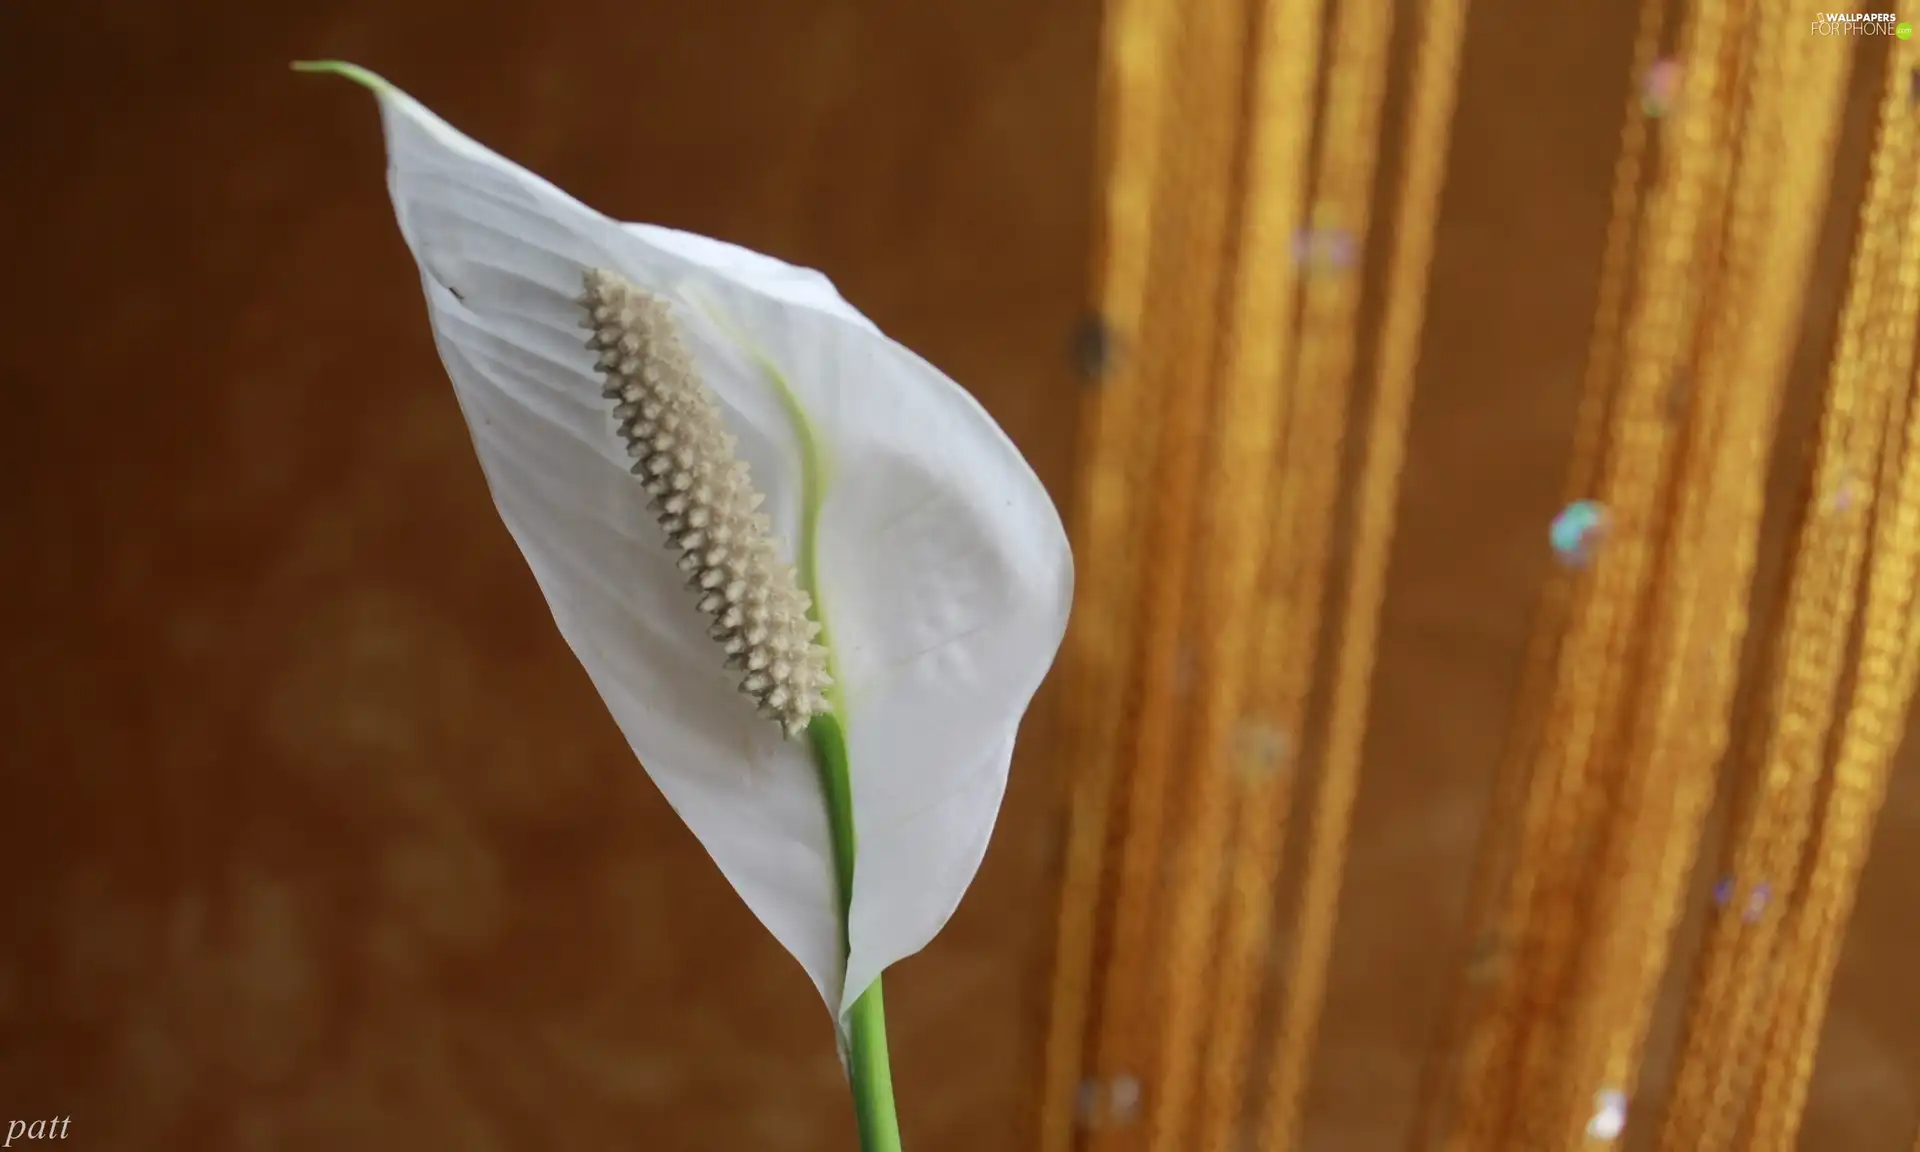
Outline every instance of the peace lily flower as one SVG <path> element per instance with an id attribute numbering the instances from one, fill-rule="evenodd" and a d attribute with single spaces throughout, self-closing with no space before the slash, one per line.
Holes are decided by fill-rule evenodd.
<path id="1" fill-rule="evenodd" d="M 887 966 L 925 946 L 949 918 L 979 866 L 1002 798 L 1018 723 L 1060 646 L 1071 597 L 1072 561 L 1058 516 L 1037 477 L 988 414 L 949 378 L 882 334 L 820 275 L 710 238 L 609 219 L 466 137 L 382 79 L 348 64 L 295 65 L 350 77 L 378 95 L 389 155 L 389 189 L 401 231 L 418 264 L 432 328 L 501 517 L 529 563 L 557 623 L 647 772 L 758 918 L 805 968 L 833 1013 L 867 1149 L 897 1148 L 879 981 Z"/>

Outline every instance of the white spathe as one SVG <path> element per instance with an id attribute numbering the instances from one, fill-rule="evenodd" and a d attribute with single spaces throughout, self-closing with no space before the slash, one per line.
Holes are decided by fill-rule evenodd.
<path id="1" fill-rule="evenodd" d="M 1066 535 L 1045 490 L 1010 440 L 963 389 L 870 324 L 821 275 L 712 239 L 609 219 L 459 133 L 403 92 L 375 83 L 385 126 L 394 212 L 419 267 L 433 330 L 501 517 L 526 557 L 561 629 L 647 772 L 752 910 L 809 973 L 838 1020 L 885 967 L 925 946 L 950 917 L 981 862 L 1004 791 L 1017 725 L 1061 645 L 1071 598 L 1072 566 Z M 828 481 L 818 527 L 818 586 L 842 681 L 859 852 L 849 923 L 850 954 L 842 956 L 828 820 L 809 747 L 755 716 L 713 643 L 620 442 L 578 320 L 583 272 L 602 266 L 671 301 L 707 383 L 716 395 L 791 560 L 801 513 L 800 441 L 755 353 L 780 368 L 825 446 Z"/>

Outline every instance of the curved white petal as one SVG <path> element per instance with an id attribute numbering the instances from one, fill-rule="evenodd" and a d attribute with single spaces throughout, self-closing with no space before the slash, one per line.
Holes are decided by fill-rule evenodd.
<path id="1" fill-rule="evenodd" d="M 754 912 L 807 969 L 828 1003 L 841 1011 L 884 967 L 924 946 L 949 917 L 977 869 L 1001 801 L 1017 724 L 1057 651 L 1070 605 L 1072 572 L 1066 537 L 1046 492 L 1013 445 L 973 399 L 934 368 L 882 335 L 818 274 L 731 245 L 666 229 L 615 223 L 458 133 L 403 93 L 379 91 L 389 150 L 389 186 L 401 230 L 420 267 L 434 332 L 500 512 L 534 572 L 559 624 L 647 771 Z M 827 821 L 806 745 L 782 740 L 736 691 L 631 476 L 576 322 L 582 271 L 598 265 L 671 299 L 791 555 L 799 516 L 799 443 L 756 353 L 776 364 L 812 419 L 829 455 L 829 484 L 819 526 L 819 584 L 842 674 L 860 852 L 849 929 L 851 956 L 841 956 Z"/>
<path id="2" fill-rule="evenodd" d="M 655 225 L 632 223 L 623 225 L 628 232 L 660 248 L 721 273 L 745 280 L 770 296 L 826 312 L 878 333 L 871 321 L 845 301 L 828 278 L 816 270 L 791 265 L 770 256 L 720 240 Z"/>

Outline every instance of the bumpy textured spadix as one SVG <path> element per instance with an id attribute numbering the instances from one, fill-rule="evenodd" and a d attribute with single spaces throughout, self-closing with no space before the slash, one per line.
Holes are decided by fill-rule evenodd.
<path id="1" fill-rule="evenodd" d="M 472 141 L 378 78 L 344 68 L 378 92 L 388 144 L 390 193 L 401 232 L 417 262 L 431 326 L 497 507 L 571 647 L 647 772 L 756 915 L 803 964 L 838 1017 L 884 967 L 924 946 L 947 920 L 979 867 L 1002 797 L 1018 723 L 1059 648 L 1072 592 L 1066 536 L 1044 488 L 993 420 L 953 381 L 875 329 L 819 275 L 715 240 L 611 220 Z M 844 727 L 858 854 L 844 938 L 825 801 L 807 742 L 784 735 L 825 698 Z M 833 656 L 831 687 L 811 646 L 825 640 Z M 801 627 L 807 591 L 825 634 Z M 679 369 L 705 389 L 675 391 Z M 722 647 L 736 646 L 742 668 L 727 669 Z M 766 499 L 751 509 L 746 476 Z M 779 725 L 755 716 L 756 704 L 775 711 Z M 696 505 L 694 476 L 709 484 Z M 687 504 L 673 501 L 683 475 Z"/>
<path id="2" fill-rule="evenodd" d="M 725 431 L 717 405 L 701 380 L 666 305 L 609 271 L 595 268 L 586 274 L 582 305 L 589 336 L 619 430 L 669 542 L 676 548 L 700 610 L 714 621 L 709 633 L 726 655 L 726 666 L 745 673 L 739 689 L 792 736 L 804 730 L 813 715 L 827 710 L 827 651 L 814 641 L 823 629 L 806 615 L 812 598 L 799 588 L 794 567 L 782 559 L 771 536 L 772 519 L 757 511 L 765 498 L 752 487 L 749 466 L 734 456 L 737 439 Z"/>

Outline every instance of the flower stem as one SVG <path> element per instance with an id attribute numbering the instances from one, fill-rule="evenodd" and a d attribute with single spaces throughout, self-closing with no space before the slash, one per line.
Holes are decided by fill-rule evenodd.
<path id="1" fill-rule="evenodd" d="M 849 1016 L 850 1048 L 850 1072 L 862 1152 L 901 1152 L 902 1147 L 892 1087 L 881 978 L 877 977 L 852 1006 Z"/>
<path id="2" fill-rule="evenodd" d="M 812 599 L 811 614 L 822 630 L 818 640 L 828 651 L 828 666 L 834 682 L 827 692 L 832 711 L 814 716 L 807 730 L 826 799 L 838 890 L 843 950 L 850 953 L 848 930 L 857 850 L 853 800 L 844 723 L 846 708 L 841 677 L 818 580 L 817 541 L 819 518 L 827 487 L 830 462 L 811 419 L 777 364 L 716 308 L 704 304 L 704 311 L 756 361 L 775 388 L 798 441 L 801 459 L 801 519 L 796 559 L 800 583 Z M 877 976 L 852 1004 L 847 1018 L 848 1070 L 862 1152 L 902 1152 L 892 1084 L 881 978 Z"/>
<path id="3" fill-rule="evenodd" d="M 847 935 L 857 851 L 853 801 L 845 729 L 846 706 L 839 667 L 818 582 L 817 541 L 819 519 L 829 479 L 830 462 L 824 445 L 799 398 L 777 364 L 717 306 L 695 293 L 688 293 L 696 307 L 757 364 L 776 391 L 799 445 L 801 472 L 801 519 L 795 559 L 801 587 L 812 597 L 811 617 L 822 626 L 818 640 L 826 649 L 833 682 L 827 693 L 831 710 L 814 716 L 807 730 L 826 800 L 838 890 L 843 951 L 851 951 Z M 862 1152 L 902 1152 L 892 1085 L 881 979 L 877 976 L 854 1002 L 847 1016 L 848 1068 Z"/>
<path id="4" fill-rule="evenodd" d="M 892 1086 L 881 979 L 877 978 L 855 1001 L 849 1013 L 847 1032 L 849 1073 L 862 1152 L 902 1152 Z M 807 729 L 826 798 L 840 899 L 843 946 L 852 891 L 856 851 L 852 795 L 844 730 L 836 713 L 816 715 Z"/>

